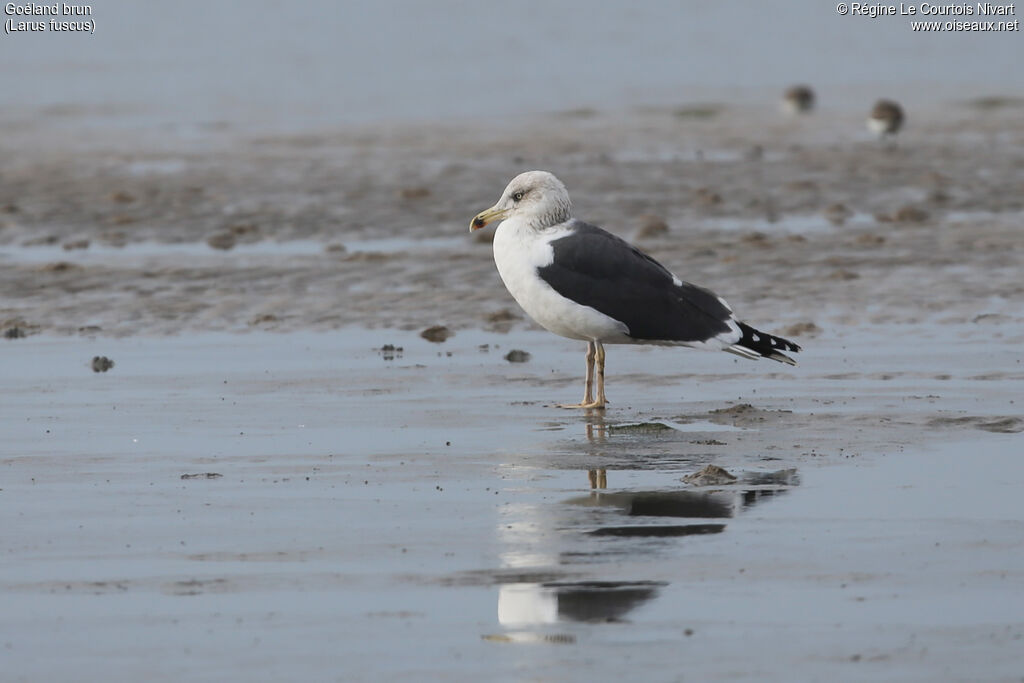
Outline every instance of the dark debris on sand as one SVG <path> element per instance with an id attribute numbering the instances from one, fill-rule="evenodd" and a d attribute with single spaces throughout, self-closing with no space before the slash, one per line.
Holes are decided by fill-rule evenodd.
<path id="1" fill-rule="evenodd" d="M 404 351 L 403 347 L 392 345 L 394 344 L 385 344 L 377 350 L 385 361 L 390 361 L 402 357 Z"/>
<path id="2" fill-rule="evenodd" d="M 455 334 L 446 326 L 440 325 L 435 325 L 423 330 L 420 335 L 423 338 L 433 343 L 442 343 Z"/>
<path id="3" fill-rule="evenodd" d="M 635 434 L 655 434 L 676 431 L 672 426 L 659 422 L 644 422 L 640 423 L 634 423 L 608 426 L 608 431 L 612 433 Z"/>
<path id="4" fill-rule="evenodd" d="M 682 481 L 689 483 L 695 486 L 717 486 L 733 484 L 737 481 L 737 477 L 733 475 L 723 468 L 712 464 L 708 464 L 698 472 L 683 476 Z"/>
<path id="5" fill-rule="evenodd" d="M 636 220 L 636 228 L 633 235 L 634 239 L 639 240 L 667 235 L 669 231 L 669 227 L 666 221 L 661 217 L 657 215 L 648 213 L 639 215 Z"/>
<path id="6" fill-rule="evenodd" d="M 3 337 L 6 339 L 17 339 L 24 338 L 39 331 L 39 326 L 28 322 L 23 318 L 17 317 L 5 320 L 0 322 L 0 327 L 3 331 Z"/>
<path id="7" fill-rule="evenodd" d="M 809 321 L 801 321 L 782 328 L 779 332 L 780 335 L 786 337 L 814 337 L 818 335 L 822 332 L 821 328 L 813 322 Z"/>

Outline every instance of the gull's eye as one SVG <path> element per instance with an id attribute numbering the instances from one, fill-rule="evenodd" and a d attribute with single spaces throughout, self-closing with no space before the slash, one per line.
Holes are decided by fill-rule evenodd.
<path id="1" fill-rule="evenodd" d="M 518 192 L 517 192 L 512 195 L 512 199 L 516 202 L 520 201 L 523 197 L 524 196 L 524 192 L 520 191 Z"/>

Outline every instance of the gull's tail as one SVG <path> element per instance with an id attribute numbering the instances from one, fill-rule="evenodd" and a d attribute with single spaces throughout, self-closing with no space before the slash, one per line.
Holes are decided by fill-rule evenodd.
<path id="1" fill-rule="evenodd" d="M 749 359 L 756 359 L 763 357 L 796 366 L 796 361 L 780 351 L 798 352 L 802 350 L 800 346 L 788 340 L 761 332 L 744 323 L 735 321 L 742 333 L 741 339 L 730 347 L 724 350 Z"/>

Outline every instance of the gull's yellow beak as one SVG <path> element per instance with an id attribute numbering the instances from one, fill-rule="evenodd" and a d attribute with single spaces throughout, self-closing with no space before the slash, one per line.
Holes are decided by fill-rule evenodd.
<path id="1" fill-rule="evenodd" d="M 490 223 L 497 220 L 501 220 L 505 218 L 509 212 L 507 209 L 498 209 L 494 206 L 474 216 L 470 226 L 470 232 L 473 232 L 484 227 Z"/>

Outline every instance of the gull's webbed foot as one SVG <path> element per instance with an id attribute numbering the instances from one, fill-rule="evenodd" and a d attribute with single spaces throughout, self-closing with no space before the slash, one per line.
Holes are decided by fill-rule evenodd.
<path id="1" fill-rule="evenodd" d="M 604 410 L 606 407 L 607 399 L 603 400 L 593 400 L 576 404 L 557 404 L 557 408 L 572 409 L 589 409 Z"/>

